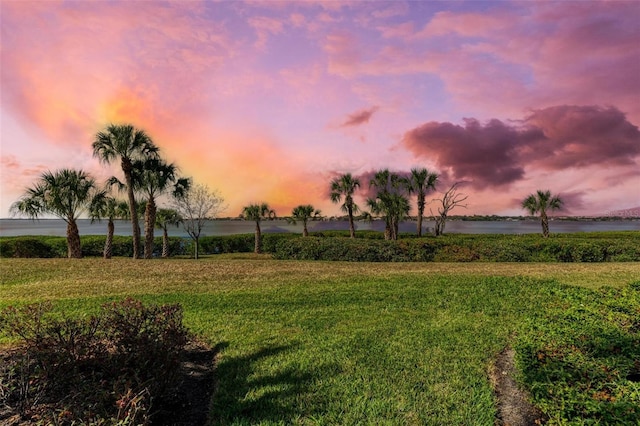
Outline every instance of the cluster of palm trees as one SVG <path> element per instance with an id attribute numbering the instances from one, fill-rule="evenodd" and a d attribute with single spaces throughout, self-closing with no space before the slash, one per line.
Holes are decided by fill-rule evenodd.
<path id="1" fill-rule="evenodd" d="M 140 258 L 140 230 L 136 205 L 136 194 L 141 195 L 146 201 L 144 213 L 145 234 L 144 249 L 144 259 L 152 258 L 157 209 L 156 201 L 158 197 L 170 192 L 175 196 L 183 195 L 190 187 L 190 179 L 178 177 L 176 166 L 163 160 L 159 154 L 159 149 L 145 132 L 130 125 L 109 125 L 104 131 L 98 132 L 92 145 L 94 156 L 107 165 L 119 162 L 126 182 L 121 182 L 115 177 L 110 178 L 106 184 L 110 187 L 115 187 L 127 194 L 133 237 L 133 258 Z"/>
<path id="2" fill-rule="evenodd" d="M 363 212 L 361 218 L 370 219 L 377 216 L 385 220 L 385 239 L 398 240 L 398 224 L 408 216 L 411 208 L 409 197 L 415 193 L 417 201 L 417 236 L 422 237 L 422 225 L 426 204 L 426 197 L 429 191 L 435 191 L 438 180 L 438 174 L 431 172 L 425 168 L 413 168 L 407 176 L 384 169 L 377 171 L 369 181 L 369 189 L 375 189 L 375 196 L 366 199 L 370 212 Z M 351 238 L 355 238 L 354 214 L 359 212 L 360 208 L 354 201 L 354 194 L 361 186 L 361 180 L 348 173 L 337 176 L 331 181 L 330 196 L 333 203 L 341 203 L 342 212 L 347 213 Z M 549 190 L 544 191 L 540 190 L 524 199 L 521 206 L 533 215 L 539 214 L 542 227 L 542 233 L 545 238 L 549 236 L 549 231 L 547 211 L 561 209 L 564 203 L 560 196 L 552 195 Z M 444 192 L 442 198 L 436 200 L 442 204 L 437 208 L 438 216 L 434 215 L 436 224 L 435 235 L 441 235 L 444 231 L 445 222 L 450 211 L 457 206 L 467 206 L 460 204 L 466 200 L 467 196 L 457 192 L 460 182 L 455 182 L 448 190 Z"/>
<path id="3" fill-rule="evenodd" d="M 93 220 L 108 218 L 108 230 L 104 253 L 105 259 L 112 256 L 112 245 L 115 219 L 130 219 L 132 224 L 133 246 L 133 258 L 140 258 L 141 231 L 139 224 L 139 204 L 136 200 L 136 194 L 145 200 L 144 215 L 145 231 L 144 258 L 152 258 L 154 239 L 154 228 L 160 224 L 166 231 L 166 226 L 181 221 L 173 212 L 161 210 L 160 221 L 156 202 L 159 196 L 169 193 L 179 198 L 191 185 L 190 179 L 179 177 L 176 166 L 163 160 L 159 149 L 145 132 L 129 124 L 117 125 L 112 124 L 96 134 L 92 145 L 94 156 L 107 165 L 119 163 L 124 175 L 124 183 L 115 177 L 109 178 L 103 188 L 97 185 L 95 179 L 82 170 L 66 169 L 44 173 L 11 208 L 13 212 L 22 213 L 34 219 L 45 214 L 52 214 L 64 220 L 67 224 L 68 256 L 74 258 L 82 257 L 77 220 L 86 211 Z M 127 202 L 121 201 L 112 195 L 113 188 L 127 193 Z M 163 243 L 163 253 L 167 252 L 166 238 Z"/>
<path id="4" fill-rule="evenodd" d="M 92 220 L 108 219 L 104 258 L 111 258 L 115 219 L 129 219 L 132 225 L 133 245 L 133 258 L 140 258 L 141 236 L 139 216 L 144 214 L 144 258 L 152 258 L 155 226 L 163 230 L 163 257 L 168 256 L 168 227 L 186 221 L 176 209 L 158 209 L 157 200 L 164 195 L 171 195 L 178 206 L 185 206 L 190 226 L 185 228 L 196 243 L 196 259 L 198 238 L 210 211 L 220 205 L 223 200 L 200 185 L 197 191 L 191 191 L 191 179 L 180 177 L 176 166 L 163 160 L 159 149 L 145 132 L 129 124 L 119 125 L 112 124 L 96 134 L 92 144 L 94 156 L 107 165 L 119 163 L 124 176 L 124 183 L 115 177 L 110 177 L 104 187 L 98 186 L 93 178 L 81 170 L 65 169 L 43 173 L 40 177 L 10 209 L 15 213 L 20 213 L 35 219 L 44 214 L 52 214 L 67 222 L 68 257 L 77 258 L 82 256 L 77 220 L 86 211 Z M 381 217 L 385 222 L 385 239 L 397 240 L 399 223 L 408 216 L 411 209 L 410 197 L 415 194 L 417 201 L 417 235 L 422 237 L 422 225 L 428 192 L 434 190 L 438 181 L 438 175 L 424 168 L 413 168 L 406 176 L 384 169 L 377 171 L 367 184 L 374 195 L 365 200 L 370 211 L 362 214 L 363 218 Z M 361 186 L 361 180 L 347 173 L 335 177 L 330 184 L 330 199 L 347 213 L 351 238 L 355 238 L 354 214 L 361 212 L 354 200 L 354 194 Z M 521 206 L 533 214 L 540 213 L 544 238 L 549 235 L 547 210 L 561 209 L 563 200 L 547 191 L 538 191 L 525 199 Z M 261 253 L 261 239 L 260 220 L 276 218 L 276 213 L 266 202 L 244 206 L 240 217 L 256 222 L 254 252 Z M 308 236 L 307 222 L 321 216 L 321 212 L 310 205 L 300 205 L 293 209 L 289 221 L 295 224 L 298 220 L 303 223 L 303 236 Z M 114 188 L 127 194 L 127 201 L 119 200 L 111 194 Z M 136 196 L 143 198 L 143 204 L 137 201 Z"/>
<path id="5" fill-rule="evenodd" d="M 422 221 L 426 204 L 426 196 L 430 190 L 434 190 L 439 176 L 423 168 L 415 168 L 406 176 L 391 172 L 387 169 L 379 170 L 369 182 L 369 187 L 375 189 L 375 197 L 368 198 L 366 202 L 371 212 L 363 212 L 362 217 L 366 219 L 371 219 L 375 216 L 383 218 L 385 222 L 385 239 L 397 240 L 399 223 L 408 215 L 411 208 L 409 198 L 413 193 L 417 196 L 418 219 L 417 230 L 418 236 L 422 236 Z M 350 234 L 351 238 L 355 238 L 354 214 L 360 213 L 360 209 L 354 200 L 354 194 L 361 186 L 360 180 L 349 173 L 337 176 L 330 182 L 330 199 L 335 203 L 341 203 L 341 209 L 348 215 Z M 265 219 L 272 219 L 276 217 L 275 211 L 269 207 L 268 203 L 263 202 L 248 205 L 243 208 L 241 217 L 255 222 L 255 236 L 254 251 L 258 253 L 262 252 L 262 239 L 260 223 Z M 298 205 L 293 209 L 289 218 L 289 222 L 295 224 L 299 221 L 303 223 L 303 237 L 308 236 L 308 221 L 320 218 L 322 213 L 311 205 Z"/>
<path id="6" fill-rule="evenodd" d="M 385 239 L 397 240 L 399 223 L 407 217 L 411 209 L 409 198 L 413 193 L 417 197 L 417 235 L 422 237 L 422 224 L 426 202 L 426 196 L 430 190 L 434 190 L 438 180 L 438 175 L 425 168 L 413 168 L 407 176 L 384 169 L 377 171 L 369 182 L 369 188 L 375 190 L 375 196 L 369 197 L 366 202 L 370 212 L 363 212 L 363 218 L 381 217 L 385 222 Z M 334 178 L 331 182 L 330 195 L 332 202 L 337 203 L 343 202 L 340 208 L 348 215 L 351 238 L 355 238 L 355 231 L 353 215 L 359 212 L 360 208 L 354 201 L 353 197 L 355 192 L 361 185 L 360 180 L 347 173 Z"/>

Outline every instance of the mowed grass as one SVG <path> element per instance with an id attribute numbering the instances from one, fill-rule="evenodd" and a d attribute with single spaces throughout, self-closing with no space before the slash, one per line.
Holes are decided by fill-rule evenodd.
<path id="1" fill-rule="evenodd" d="M 267 256 L 229 255 L 195 260 L 183 259 L 136 261 L 129 259 L 81 259 L 0 259 L 0 307 L 42 300 L 53 300 L 56 308 L 73 316 L 89 313 L 106 301 L 132 296 L 154 303 L 180 303 L 184 308 L 186 326 L 219 350 L 216 374 L 216 391 L 210 411 L 215 424 L 287 424 L 492 425 L 496 416 L 495 402 L 488 378 L 488 366 L 525 320 L 544 311 L 558 292 L 542 291 L 569 284 L 593 288 L 604 286 L 622 287 L 639 279 L 639 263 L 578 264 L 434 263 L 363 263 L 274 261 Z"/>

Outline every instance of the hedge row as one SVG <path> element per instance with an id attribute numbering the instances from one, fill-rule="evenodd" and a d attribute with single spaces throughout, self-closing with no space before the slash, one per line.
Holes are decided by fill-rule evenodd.
<path id="1" fill-rule="evenodd" d="M 281 241 L 277 246 L 273 256 L 278 259 L 366 261 L 381 262 L 396 261 L 400 262 L 419 261 L 463 262 L 478 261 L 521 262 L 594 262 L 617 261 L 640 261 L 640 233 L 620 238 L 603 237 L 597 238 L 582 238 L 574 234 L 546 239 L 536 236 L 482 236 L 430 238 L 410 238 L 392 241 L 361 239 L 309 237 Z"/>
<path id="2" fill-rule="evenodd" d="M 67 242 L 65 237 L 39 236 L 21 236 L 17 237 L 0 237 L 0 257 L 47 258 L 54 258 L 67 257 Z M 96 257 L 102 257 L 106 236 L 81 236 L 81 245 L 83 256 Z M 132 237 L 124 236 L 114 236 L 112 255 L 118 257 L 133 257 Z M 178 238 L 170 238 L 170 254 L 181 254 L 187 252 L 191 242 Z M 154 256 L 160 256 L 162 249 L 162 238 L 157 236 L 154 240 Z"/>
<path id="3" fill-rule="evenodd" d="M 65 237 L 43 236 L 20 236 L 18 237 L 0 237 L 0 257 L 45 258 L 54 258 L 67 257 L 67 243 Z M 239 234 L 226 236 L 209 236 L 201 237 L 199 244 L 199 254 L 211 254 L 245 252 L 254 252 L 254 234 Z M 106 236 L 91 236 L 81 236 L 81 244 L 83 256 L 102 257 Z M 171 256 L 192 256 L 194 251 L 194 244 L 190 238 L 169 237 L 169 251 Z M 113 256 L 120 257 L 131 257 L 133 253 L 132 237 L 126 236 L 114 236 L 113 245 Z M 290 233 L 286 234 L 272 233 L 274 234 L 263 234 L 262 242 L 264 252 L 270 253 L 275 251 L 276 244 L 281 240 L 285 239 L 298 238 L 299 235 Z M 162 238 L 157 236 L 154 240 L 154 257 L 160 257 L 162 249 Z"/>
<path id="4" fill-rule="evenodd" d="M 412 235 L 401 235 L 400 241 L 385 241 L 380 232 L 358 232 L 358 239 L 347 238 L 349 232 L 339 231 L 320 232 L 303 239 L 298 234 L 286 233 L 263 234 L 263 251 L 274 255 L 278 259 L 369 261 L 383 262 L 392 261 L 442 261 L 567 262 L 640 261 L 640 231 L 617 232 L 556 234 L 546 240 L 535 234 L 515 235 L 482 234 L 468 235 L 452 234 L 437 238 L 433 237 L 416 238 Z M 0 257 L 67 257 L 66 239 L 62 237 L 34 236 L 0 237 Z M 252 252 L 254 248 L 254 234 L 240 234 L 225 236 L 209 236 L 200 238 L 200 254 L 211 254 L 241 252 Z M 105 236 L 82 236 L 81 240 L 83 256 L 101 257 L 105 240 Z M 193 256 L 193 242 L 189 239 L 170 237 L 170 255 Z M 120 257 L 132 257 L 132 237 L 115 236 L 112 255 Z M 159 257 L 162 249 L 162 239 L 156 236 L 154 255 Z"/>

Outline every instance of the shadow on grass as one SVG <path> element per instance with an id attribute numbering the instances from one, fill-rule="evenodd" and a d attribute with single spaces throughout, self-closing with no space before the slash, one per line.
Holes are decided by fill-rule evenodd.
<path id="1" fill-rule="evenodd" d="M 313 368 L 309 370 L 302 370 L 289 366 L 284 366 L 275 373 L 268 373 L 258 365 L 285 353 L 296 348 L 291 345 L 266 347 L 248 355 L 220 360 L 216 368 L 217 388 L 213 397 L 211 416 L 212 424 L 254 424 L 260 422 L 283 422 L 288 425 L 295 418 L 312 416 L 322 410 L 323 403 L 309 391 L 314 379 L 328 372 L 321 368 Z"/>

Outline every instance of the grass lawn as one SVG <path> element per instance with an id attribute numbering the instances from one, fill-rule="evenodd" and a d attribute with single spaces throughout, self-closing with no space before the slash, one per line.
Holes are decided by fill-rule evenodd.
<path id="1" fill-rule="evenodd" d="M 495 403 L 487 373 L 488 366 L 527 319 L 543 313 L 548 306 L 557 305 L 564 284 L 594 288 L 609 286 L 621 288 L 640 279 L 640 263 L 574 264 L 539 263 L 364 263 L 275 261 L 264 255 L 220 255 L 195 261 L 188 259 L 137 261 L 129 259 L 0 259 L 0 307 L 47 299 L 54 301 L 55 308 L 73 315 L 90 312 L 106 301 L 132 296 L 157 303 L 179 303 L 184 307 L 186 325 L 197 335 L 220 349 L 217 371 L 217 390 L 212 403 L 212 417 L 217 424 L 339 424 L 494 425 Z"/>

